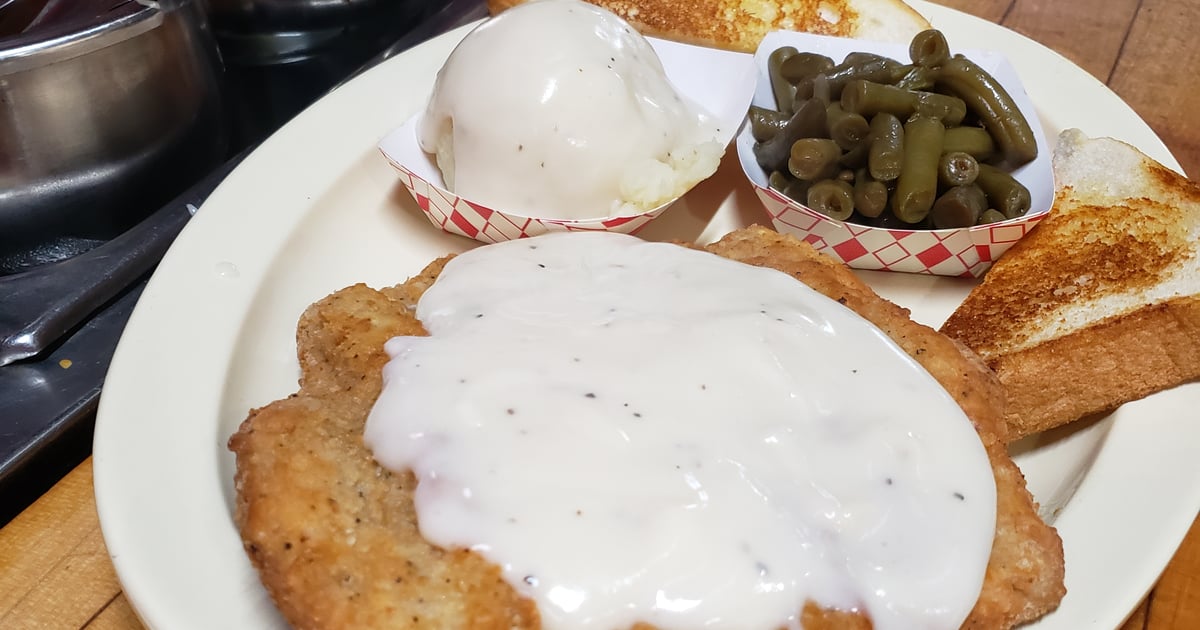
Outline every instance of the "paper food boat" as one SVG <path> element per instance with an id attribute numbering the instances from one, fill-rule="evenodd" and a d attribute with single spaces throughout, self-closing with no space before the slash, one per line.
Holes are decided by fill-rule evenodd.
<path id="1" fill-rule="evenodd" d="M 554 231 L 597 230 L 633 233 L 663 213 L 674 201 L 666 203 L 647 212 L 625 216 L 584 219 L 562 219 L 526 216 L 460 197 L 447 189 L 433 156 L 421 150 L 416 133 L 422 112 L 419 112 L 380 141 L 379 150 L 401 176 L 401 181 L 428 219 L 440 229 L 488 243 L 532 236 Z M 716 140 L 723 146 L 728 145 L 744 118 L 755 88 L 757 74 L 752 55 L 677 43 L 655 38 L 647 38 L 659 56 L 667 76 L 683 97 L 700 106 L 718 121 L 721 135 Z"/>
<path id="2" fill-rule="evenodd" d="M 1052 148 L 1048 145 L 1035 109 L 1011 64 L 997 52 L 953 48 L 951 52 L 962 53 L 994 76 L 1007 90 L 1031 125 L 1038 144 L 1038 158 L 1013 172 L 1014 176 L 1030 190 L 1031 210 L 1024 216 L 992 224 L 967 228 L 938 230 L 908 230 L 879 228 L 837 221 L 811 209 L 768 187 L 767 174 L 758 164 L 753 153 L 754 140 L 748 124 L 744 125 L 736 141 L 740 162 L 777 230 L 805 240 L 824 253 L 832 256 L 855 268 L 955 276 L 978 277 L 1005 251 L 1028 232 L 1048 211 L 1053 201 L 1054 187 L 1051 163 Z M 767 74 L 767 58 L 774 49 L 790 45 L 800 50 L 821 53 L 840 63 L 848 53 L 857 51 L 877 53 L 902 61 L 909 59 L 907 44 L 884 43 L 790 32 L 773 32 L 766 36 L 755 54 L 755 63 L 759 76 L 753 100 L 754 105 L 773 108 L 774 102 Z"/>

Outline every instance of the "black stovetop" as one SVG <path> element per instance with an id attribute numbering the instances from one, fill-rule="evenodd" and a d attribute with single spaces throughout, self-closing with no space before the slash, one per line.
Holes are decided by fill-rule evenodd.
<path id="1" fill-rule="evenodd" d="M 169 215 L 176 231 L 231 169 L 256 144 L 329 89 L 364 68 L 446 30 L 485 15 L 480 0 L 399 0 L 388 4 L 386 19 L 367 20 L 365 24 L 329 25 L 298 38 L 293 26 L 276 39 L 269 33 L 222 32 L 220 24 L 214 25 L 225 66 L 223 91 L 230 147 L 227 160 L 166 205 L 145 210 L 151 220 Z M 0 367 L 0 524 L 5 523 L 89 454 L 96 409 L 104 377 L 122 331 L 151 272 L 145 273 L 38 356 Z M 0 266 L 0 276 L 75 256 L 103 242 L 63 240 L 39 248 L 32 254 L 22 252 L 19 266 L 9 269 Z M 11 252 L 0 251 L 0 262 Z"/>

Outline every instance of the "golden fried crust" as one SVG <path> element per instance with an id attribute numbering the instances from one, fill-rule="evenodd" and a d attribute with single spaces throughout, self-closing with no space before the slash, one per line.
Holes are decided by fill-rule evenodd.
<path id="1" fill-rule="evenodd" d="M 537 610 L 502 580 L 497 568 L 471 552 L 442 550 L 426 542 L 418 533 L 412 499 L 414 480 L 410 474 L 393 474 L 376 465 L 361 440 L 365 418 L 381 386 L 381 370 L 387 359 L 382 346 L 391 336 L 424 334 L 411 309 L 442 268 L 443 258 L 405 284 L 378 292 L 362 285 L 345 288 L 308 308 L 298 326 L 298 350 L 303 374 L 300 393 L 252 412 L 229 443 L 237 458 L 237 520 L 247 553 L 284 617 L 297 628 L 540 628 Z M 853 309 L 882 328 L 919 361 L 949 390 L 975 423 L 993 464 L 998 490 L 998 528 L 982 594 L 965 627 L 1006 628 L 1053 610 L 1064 593 L 1061 543 L 1054 531 L 1039 519 L 1020 473 L 1003 448 L 1000 389 L 990 373 L 949 339 L 909 320 L 907 311 L 878 297 L 847 269 L 795 239 L 758 227 L 736 232 L 706 249 L 723 256 L 784 271 Z M 803 623 L 808 630 L 871 628 L 866 617 L 852 612 L 823 610 L 810 604 L 803 610 Z"/>
<path id="2" fill-rule="evenodd" d="M 301 319 L 297 340 L 303 375 L 300 393 L 252 412 L 229 445 L 238 454 L 236 515 L 246 550 L 285 618 L 297 629 L 374 628 L 461 627 L 502 629 L 537 626 L 538 615 L 531 602 L 521 599 L 501 578 L 498 568 L 467 551 L 444 551 L 425 542 L 418 533 L 412 499 L 415 481 L 411 474 L 396 475 L 377 466 L 361 441 L 366 416 L 381 387 L 381 370 L 387 358 L 382 345 L 392 336 L 425 334 L 409 310 L 419 292 L 408 287 L 383 294 L 360 284 L 340 291 L 309 308 Z"/>
<path id="3" fill-rule="evenodd" d="M 931 26 L 922 16 L 900 0 L 586 0 L 619 15 L 643 34 L 686 43 L 753 53 L 764 36 L 773 30 L 789 30 L 836 36 L 907 42 L 918 32 Z M 487 0 L 489 10 L 493 15 L 528 0 Z"/>

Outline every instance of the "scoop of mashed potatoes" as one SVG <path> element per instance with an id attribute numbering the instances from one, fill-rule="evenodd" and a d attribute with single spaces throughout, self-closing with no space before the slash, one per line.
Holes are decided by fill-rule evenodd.
<path id="1" fill-rule="evenodd" d="M 606 10 L 577 0 L 538 0 L 508 10 L 472 31 L 454 50 L 440 72 L 417 134 L 422 149 L 435 155 L 447 187 L 459 196 L 508 213 L 539 218 L 584 219 L 640 214 L 672 200 L 715 171 L 724 149 L 717 141 L 716 123 L 695 105 L 686 101 L 671 85 L 652 46 L 624 20 Z"/>

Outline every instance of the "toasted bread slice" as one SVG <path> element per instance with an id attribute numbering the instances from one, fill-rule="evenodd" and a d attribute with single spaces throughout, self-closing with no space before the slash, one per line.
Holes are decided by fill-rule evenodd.
<path id="1" fill-rule="evenodd" d="M 753 53 L 762 39 L 770 31 L 787 30 L 872 40 L 908 43 L 916 33 L 931 27 L 926 19 L 901 0 L 826 0 L 821 2 L 788 0 L 586 0 L 618 14 L 645 35 L 687 43 Z M 493 15 L 528 0 L 487 0 L 488 8 Z"/>
<path id="2" fill-rule="evenodd" d="M 942 327 L 942 331 L 973 349 L 993 368 L 1004 385 L 1008 400 L 1006 418 L 1011 439 L 1046 430 L 1200 377 L 1200 185 L 1150 159 L 1131 146 L 1109 138 L 1088 139 L 1076 129 L 1062 133 L 1053 160 L 1058 189 L 1054 206 L 1046 218 L 999 260 Z"/>
<path id="3" fill-rule="evenodd" d="M 443 258 L 403 285 L 379 291 L 360 285 L 341 290 L 308 308 L 298 326 L 298 351 L 302 372 L 300 392 L 252 412 L 229 443 L 237 457 L 236 516 L 246 551 L 284 617 L 297 629 L 344 628 L 422 628 L 531 629 L 541 627 L 537 610 L 502 579 L 498 568 L 471 551 L 441 549 L 420 537 L 412 495 L 416 485 L 412 474 L 394 474 L 377 465 L 361 440 L 365 419 L 380 390 L 385 341 L 393 336 L 424 334 L 411 308 L 442 269 Z M 1039 518 L 1023 477 L 1006 452 L 1002 421 L 1002 392 L 994 376 L 975 357 L 948 338 L 910 320 L 907 311 L 879 297 L 848 269 L 795 239 L 758 226 L 736 232 L 706 249 L 727 258 L 779 269 L 860 313 L 891 336 L 944 386 L 974 422 L 992 464 L 997 486 L 997 532 L 980 597 L 964 627 L 1002 629 L 1036 618 L 1055 608 L 1064 594 L 1062 546 L 1056 532 Z M 868 618 L 851 611 L 823 610 L 811 604 L 802 613 L 806 629 L 871 628 Z"/>

